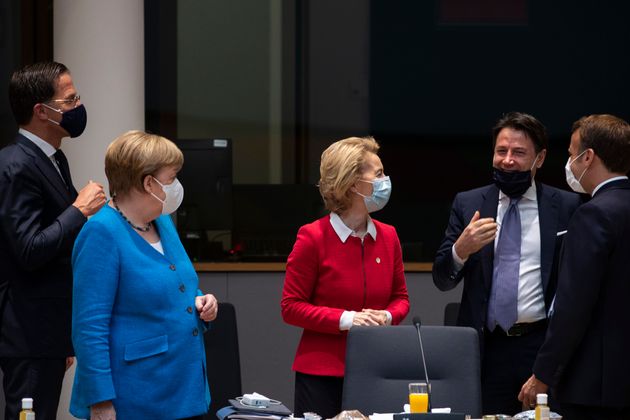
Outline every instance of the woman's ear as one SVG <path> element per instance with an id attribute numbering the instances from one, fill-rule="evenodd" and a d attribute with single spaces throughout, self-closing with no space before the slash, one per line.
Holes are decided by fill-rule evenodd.
<path id="1" fill-rule="evenodd" d="M 149 193 L 152 192 L 151 187 L 152 182 L 153 180 L 151 175 L 145 175 L 143 181 L 143 185 L 145 192 Z"/>

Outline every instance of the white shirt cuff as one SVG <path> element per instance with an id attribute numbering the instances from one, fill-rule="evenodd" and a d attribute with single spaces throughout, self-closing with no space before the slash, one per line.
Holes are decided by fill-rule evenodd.
<path id="1" fill-rule="evenodd" d="M 456 271 L 460 271 L 463 267 L 465 263 L 466 260 L 464 260 L 458 256 L 455 250 L 455 245 L 453 245 L 452 248 L 452 255 Z"/>
<path id="2" fill-rule="evenodd" d="M 339 325 L 340 331 L 343 331 L 348 330 L 352 327 L 354 318 L 356 312 L 354 311 L 344 311 L 341 316 L 340 319 Z"/>

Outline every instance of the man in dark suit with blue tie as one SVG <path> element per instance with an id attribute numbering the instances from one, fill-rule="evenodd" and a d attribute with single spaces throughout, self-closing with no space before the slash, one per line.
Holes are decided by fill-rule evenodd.
<path id="1" fill-rule="evenodd" d="M 484 413 L 513 415 L 522 409 L 517 397 L 522 382 L 531 374 L 531 367 L 546 331 L 548 309 L 555 292 L 558 248 L 570 217 L 580 203 L 580 196 L 534 181 L 535 174 L 544 163 L 547 147 L 546 129 L 538 120 L 528 114 L 513 112 L 503 116 L 494 127 L 493 184 L 457 194 L 454 200 L 447 229 L 433 265 L 433 281 L 440 290 L 451 290 L 463 280 L 464 286 L 457 324 L 475 328 L 479 333 L 482 358 L 482 401 Z"/>
<path id="2" fill-rule="evenodd" d="M 102 185 L 90 182 L 79 192 L 73 187 L 67 160 L 60 149 L 62 138 L 79 136 L 85 128 L 87 116 L 66 66 L 53 62 L 32 64 L 13 73 L 9 85 L 9 101 L 20 130 L 13 143 L 0 150 L 0 268 L 0 366 L 3 372 L 6 407 L 4 419 L 17 419 L 22 397 L 33 397 L 37 419 L 55 419 L 65 370 L 72 364 L 71 324 L 72 274 L 70 259 L 75 238 L 88 218 L 104 205 L 105 197 Z"/>
<path id="3" fill-rule="evenodd" d="M 557 402 L 557 411 L 567 419 L 630 419 L 630 312 L 627 307 L 630 294 L 630 182 L 627 175 L 630 170 L 630 124 L 612 115 L 592 115 L 578 120 L 573 127 L 566 170 L 567 181 L 574 190 L 591 194 L 591 200 L 576 211 L 569 225 L 560 259 L 558 286 L 547 335 L 533 366 L 533 374 L 523 386 L 519 397 L 526 405 L 534 402 L 536 393 L 546 392 L 550 385 Z"/>

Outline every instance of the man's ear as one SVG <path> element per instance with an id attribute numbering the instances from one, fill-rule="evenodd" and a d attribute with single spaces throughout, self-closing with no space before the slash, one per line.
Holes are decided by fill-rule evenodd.
<path id="1" fill-rule="evenodd" d="M 537 160 L 536 165 L 535 165 L 537 169 L 540 169 L 545 161 L 547 149 L 542 149 L 538 156 Z"/>
<path id="2" fill-rule="evenodd" d="M 33 106 L 33 114 L 31 118 L 36 118 L 40 120 L 48 120 L 48 114 L 46 108 L 40 103 L 38 103 Z"/>
<path id="3" fill-rule="evenodd" d="M 587 148 L 584 154 L 584 158 L 585 162 L 590 163 L 595 157 L 595 153 L 593 149 L 591 148 Z"/>

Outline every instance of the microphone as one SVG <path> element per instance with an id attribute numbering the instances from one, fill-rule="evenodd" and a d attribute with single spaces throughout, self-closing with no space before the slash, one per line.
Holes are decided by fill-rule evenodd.
<path id="1" fill-rule="evenodd" d="M 421 335 L 420 329 L 421 325 L 421 321 L 419 316 L 415 316 L 412 321 L 417 330 L 418 338 L 419 341 L 421 358 L 424 369 L 425 375 L 425 379 L 427 384 L 428 402 L 428 408 L 427 412 L 430 413 L 432 404 L 431 403 L 431 386 L 429 380 L 428 373 L 426 365 L 425 357 Z"/>

